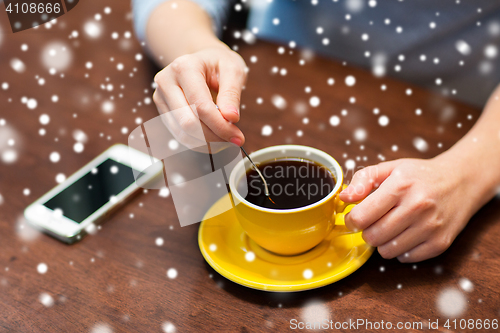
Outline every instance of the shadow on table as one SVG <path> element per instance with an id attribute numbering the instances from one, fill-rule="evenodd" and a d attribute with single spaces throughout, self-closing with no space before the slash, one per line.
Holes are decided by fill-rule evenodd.
<path id="1" fill-rule="evenodd" d="M 262 306 L 291 308 L 300 307 L 309 302 L 313 301 L 326 302 L 339 299 L 359 289 L 364 285 L 368 285 L 371 292 L 383 294 L 398 289 L 398 284 L 402 284 L 406 290 L 431 285 L 439 285 L 451 280 L 455 276 L 454 272 L 459 270 L 460 266 L 468 259 L 477 260 L 481 254 L 474 250 L 480 237 L 496 222 L 500 221 L 500 198 L 495 198 L 486 205 L 473 217 L 468 225 L 456 239 L 450 249 L 438 257 L 414 264 L 403 264 L 396 260 L 385 260 L 376 251 L 366 264 L 348 277 L 335 283 L 311 291 L 277 293 L 255 290 L 241 286 L 226 279 L 206 264 L 207 269 L 213 276 L 214 281 L 226 291 L 235 297 Z"/>

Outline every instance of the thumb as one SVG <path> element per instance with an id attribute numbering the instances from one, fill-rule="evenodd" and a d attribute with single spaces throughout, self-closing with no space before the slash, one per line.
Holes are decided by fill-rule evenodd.
<path id="1" fill-rule="evenodd" d="M 228 121 L 232 123 L 238 122 L 240 118 L 240 100 L 242 88 L 244 84 L 246 76 L 245 70 L 243 66 L 239 67 L 221 64 L 219 68 L 219 88 L 217 98 L 217 104 L 223 117 Z"/>
<path id="2" fill-rule="evenodd" d="M 353 203 L 362 200 L 370 194 L 372 190 L 380 186 L 380 185 L 392 172 L 395 167 L 401 163 L 401 160 L 393 160 L 395 161 L 384 162 L 374 166 L 367 167 L 355 173 L 349 186 L 340 193 L 339 196 L 341 200 L 347 203 Z"/>

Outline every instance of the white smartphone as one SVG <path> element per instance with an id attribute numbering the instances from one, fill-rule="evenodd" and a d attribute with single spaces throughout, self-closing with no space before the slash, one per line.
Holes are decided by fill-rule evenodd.
<path id="1" fill-rule="evenodd" d="M 153 178 L 162 171 L 162 162 L 150 156 L 121 144 L 117 144 L 111 147 L 50 191 L 37 200 L 25 209 L 24 214 L 29 223 L 38 229 L 66 243 L 73 243 L 82 238 L 85 234 L 94 232 L 97 226 L 139 188 L 135 180 L 134 174 L 139 175 L 140 183 L 145 183 L 152 179 L 143 179 L 143 177 Z M 134 166 L 144 170 L 149 167 L 148 173 L 142 174 L 130 166 L 130 160 L 134 161 Z"/>

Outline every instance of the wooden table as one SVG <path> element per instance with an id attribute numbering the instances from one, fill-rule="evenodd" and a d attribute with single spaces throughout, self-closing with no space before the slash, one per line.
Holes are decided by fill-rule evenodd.
<path id="1" fill-rule="evenodd" d="M 151 84 L 156 70 L 133 37 L 126 38 L 132 30 L 129 2 L 114 0 L 86 0 L 51 27 L 11 34 L 3 12 L 0 16 L 3 39 L 0 46 L 0 83 L 8 82 L 8 90 L 0 90 L 0 118 L 6 122 L 0 129 L 0 147 L 17 151 L 17 159 L 10 164 L 0 161 L 0 192 L 3 198 L 0 211 L 0 332 L 160 332 L 171 323 L 177 332 L 281 332 L 290 330 L 290 319 L 304 319 L 304 305 L 316 304 L 315 313 L 326 313 L 333 321 L 360 320 L 397 322 L 439 320 L 441 326 L 447 318 L 438 311 L 437 298 L 447 288 L 460 289 L 459 280 L 466 277 L 473 283 L 473 291 L 462 293 L 467 301 L 467 309 L 459 318 L 492 319 L 500 317 L 499 287 L 500 267 L 500 198 L 494 199 L 475 216 L 447 252 L 437 258 L 413 265 L 382 259 L 377 253 L 359 270 L 344 280 L 313 291 L 281 294 L 256 291 L 236 285 L 214 272 L 203 259 L 197 244 L 198 224 L 180 228 L 171 198 L 160 197 L 154 189 L 136 197 L 109 219 L 98 233 L 70 246 L 30 229 L 21 216 L 24 208 L 55 185 L 58 173 L 69 175 L 114 143 L 126 143 L 128 130 L 157 115 L 156 107 L 148 101 L 153 91 Z M 479 111 L 409 84 L 385 78 L 375 78 L 367 71 L 317 57 L 300 66 L 301 52 L 288 48 L 280 55 L 277 45 L 261 42 L 251 45 L 239 42 L 241 52 L 251 70 L 244 94 L 241 127 L 247 138 L 246 148 L 251 151 L 271 145 L 293 143 L 317 147 L 337 158 L 343 164 L 351 158 L 360 167 L 402 157 L 429 158 L 445 150 L 464 135 L 478 117 Z M 71 55 L 72 63 L 52 76 L 41 58 L 45 47 L 54 40 L 62 43 Z M 87 37 L 83 25 L 101 14 L 102 35 L 94 39 Z M 88 138 L 81 153 L 74 152 L 74 130 L 82 130 Z M 9 64 L 14 57 L 23 60 L 27 70 L 18 74 Z M 418 151 L 412 143 L 416 137 L 426 140 L 427 151 Z M 54 305 L 48 308 L 39 301 L 43 292 L 51 295 Z M 279 109 L 271 102 L 276 95 L 286 100 L 286 107 Z M 38 105 L 33 110 L 21 102 L 23 97 L 36 99 Z M 113 103 L 115 110 L 107 114 L 101 110 L 106 100 Z M 356 76 L 356 84 L 350 88 L 343 82 L 348 75 Z M 56 150 L 62 156 L 58 163 L 50 162 L 49 155 Z M 50 115 L 50 124 L 42 125 L 38 120 L 41 114 Z M 274 128 L 270 136 L 261 136 L 264 124 Z M 313 95 L 320 99 L 319 107 L 311 107 L 308 102 Z M 174 267 L 179 275 L 170 280 L 165 273 Z M 45 262 L 49 270 L 39 275 L 36 267 Z M 330 126 L 330 116 L 340 117 L 339 126 Z M 378 125 L 382 114 L 390 118 L 387 126 Z M 8 138 L 15 138 L 13 147 L 4 147 Z M 158 237 L 165 239 L 161 247 L 154 243 Z M 111 14 L 104 14 L 105 6 L 111 6 Z M 257 56 L 257 63 L 250 62 L 251 56 Z M 336 82 L 328 85 L 329 77 Z M 43 127 L 46 135 L 38 134 Z M 55 104 L 52 95 L 59 96 Z M 116 69 L 121 62 L 123 70 Z"/>

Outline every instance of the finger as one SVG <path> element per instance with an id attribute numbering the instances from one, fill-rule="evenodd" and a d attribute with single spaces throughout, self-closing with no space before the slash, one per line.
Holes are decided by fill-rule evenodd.
<path id="1" fill-rule="evenodd" d="M 371 191 L 379 186 L 391 173 L 394 168 L 402 162 L 401 160 L 396 160 L 394 161 L 384 162 L 377 165 L 365 168 L 355 173 L 349 186 L 340 193 L 340 199 L 347 203 L 357 202 L 365 198 Z"/>
<path id="2" fill-rule="evenodd" d="M 411 226 L 393 239 L 382 245 L 377 248 L 382 257 L 386 259 L 391 259 L 399 256 L 403 256 L 411 250 L 427 240 L 430 235 L 430 231 L 426 229 L 422 230 L 422 228 Z"/>
<path id="3" fill-rule="evenodd" d="M 242 88 L 244 84 L 246 76 L 244 69 L 239 66 L 231 65 L 221 62 L 219 65 L 219 88 L 217 98 L 217 103 L 224 118 L 233 123 L 239 122 L 240 117 L 240 100 Z"/>
<path id="4" fill-rule="evenodd" d="M 189 106 L 183 91 L 179 86 L 173 75 L 168 71 L 163 70 L 156 75 L 155 80 L 157 84 L 157 88 L 153 96 L 154 101 L 160 114 L 165 114 L 162 119 L 167 127 L 178 141 L 189 147 L 198 145 L 207 142 L 225 141 L 219 137 L 201 121 Z"/>
<path id="5" fill-rule="evenodd" d="M 413 222 L 412 218 L 408 218 L 408 213 L 402 206 L 397 206 L 392 209 L 381 218 L 363 231 L 362 236 L 366 243 L 372 246 L 377 247 L 386 243 L 395 238 L 409 227 Z"/>
<path id="6" fill-rule="evenodd" d="M 197 117 L 189 106 L 182 90 L 179 86 L 163 82 L 164 84 L 155 91 L 153 98 L 160 114 L 165 114 L 162 119 L 164 120 L 165 124 L 177 140 L 187 146 L 198 145 L 205 142 L 223 141 Z"/>
<path id="7" fill-rule="evenodd" d="M 219 137 L 225 141 L 229 141 L 239 146 L 243 145 L 244 139 L 243 133 L 234 125 L 227 121 L 217 109 L 211 97 L 210 92 L 203 74 L 195 70 L 190 70 L 188 71 L 184 71 L 177 79 L 185 95 L 189 105 L 194 105 L 200 119 Z"/>
<path id="8" fill-rule="evenodd" d="M 165 118 L 169 121 L 169 129 L 176 128 L 184 133 L 181 135 L 193 137 L 204 142 L 208 141 L 206 130 L 204 130 L 202 121 L 196 116 L 189 105 L 182 89 L 178 85 L 176 81 L 172 78 L 167 78 L 162 86 L 158 88 L 160 90 L 160 94 L 164 99 L 169 111 Z"/>
<path id="9" fill-rule="evenodd" d="M 158 108 L 160 113 L 164 113 L 166 112 L 184 107 L 188 105 L 186 98 L 182 90 L 175 79 L 175 75 L 172 71 L 171 67 L 168 66 L 156 74 L 154 81 L 156 83 L 157 87 L 153 95 L 153 99 L 155 103 Z"/>
<path id="10" fill-rule="evenodd" d="M 418 245 L 411 250 L 397 257 L 398 260 L 403 263 L 410 263 L 417 262 L 433 258 L 443 253 L 447 248 L 445 248 L 435 244 L 433 241 L 429 240 Z"/>
<path id="11" fill-rule="evenodd" d="M 162 113 L 178 109 L 189 106 L 184 94 L 181 88 L 176 84 L 168 84 L 160 87 L 159 86 L 155 92 L 155 96 L 157 93 L 160 100 L 154 99 L 156 105 L 160 104 L 164 104 L 166 106 L 167 110 Z"/>
<path id="12" fill-rule="evenodd" d="M 353 208 L 345 217 L 345 226 L 351 230 L 363 230 L 380 222 L 376 222 L 396 206 L 400 199 L 399 195 L 393 190 L 394 186 L 389 181 L 383 182 L 381 186 Z"/>

